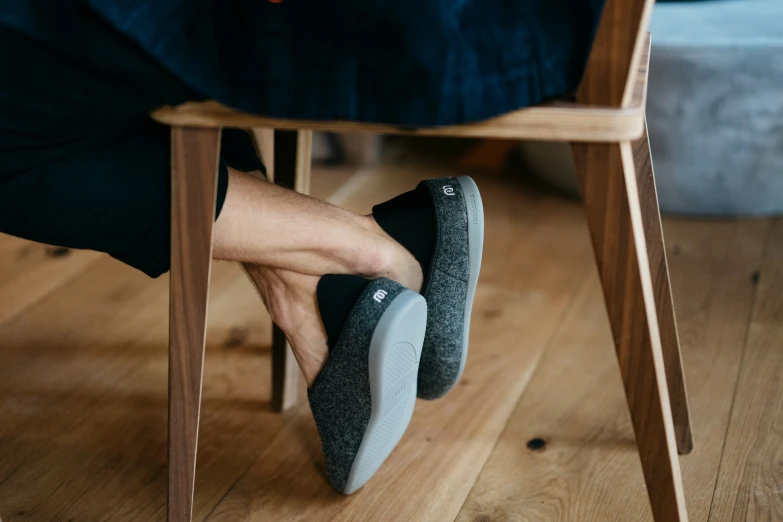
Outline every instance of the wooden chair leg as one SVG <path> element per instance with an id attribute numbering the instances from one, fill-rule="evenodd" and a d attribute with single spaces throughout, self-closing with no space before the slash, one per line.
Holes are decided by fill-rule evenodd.
<path id="1" fill-rule="evenodd" d="M 654 518 L 658 522 L 685 522 L 687 516 L 680 469 L 676 448 L 657 318 L 655 296 L 653 291 L 631 143 L 624 142 L 619 144 L 573 144 L 573 149 L 588 221 L 632 421 Z"/>
<path id="2" fill-rule="evenodd" d="M 212 251 L 212 228 L 215 214 L 216 178 L 220 141 L 220 130 L 212 128 L 191 128 L 173 127 L 172 132 L 171 229 L 170 328 L 169 351 L 169 414 L 168 453 L 169 472 L 168 493 L 168 522 L 183 522 L 191 520 L 201 399 L 207 307 Z"/>
<path id="3" fill-rule="evenodd" d="M 660 332 L 662 349 L 677 446 L 679 454 L 688 454 L 693 448 L 692 427 L 678 334 L 671 289 L 653 168 L 646 126 L 644 135 L 632 144 L 641 211 L 645 235 L 653 289 Z"/>
<path id="4" fill-rule="evenodd" d="M 293 131 L 275 130 L 274 135 L 274 179 L 275 183 L 292 189 L 307 195 L 310 189 L 312 131 Z M 272 345 L 272 407 L 274 411 L 285 411 L 296 404 L 299 386 L 299 371 L 298 366 L 284 334 L 278 327 L 274 325 Z"/>

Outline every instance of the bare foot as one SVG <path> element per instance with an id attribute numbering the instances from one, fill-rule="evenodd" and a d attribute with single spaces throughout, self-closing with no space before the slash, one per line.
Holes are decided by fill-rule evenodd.
<path id="1" fill-rule="evenodd" d="M 328 345 L 327 336 L 318 309 L 316 291 L 319 277 L 295 272 L 283 269 L 244 264 L 244 268 L 255 285 L 273 320 L 284 332 L 309 388 L 328 358 Z"/>

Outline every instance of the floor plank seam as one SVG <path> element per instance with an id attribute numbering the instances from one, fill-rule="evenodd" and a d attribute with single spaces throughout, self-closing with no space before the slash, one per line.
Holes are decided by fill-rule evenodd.
<path id="1" fill-rule="evenodd" d="M 276 437 L 269 442 L 266 447 L 259 448 L 256 456 L 250 460 L 245 468 L 237 477 L 227 489 L 202 520 L 205 522 L 211 517 L 219 506 L 228 496 L 232 492 L 234 488 L 248 473 L 251 469 L 263 456 L 270 446 L 274 444 Z M 280 433 L 283 433 L 288 426 L 295 421 L 296 415 L 299 407 L 295 405 L 289 412 L 281 413 L 277 413 L 277 415 L 286 416 L 286 421 L 280 429 Z"/>
<path id="2" fill-rule="evenodd" d="M 250 461 L 241 474 L 239 474 L 235 481 L 229 486 L 221 497 L 214 505 L 202 520 L 206 522 L 213 514 L 217 508 L 227 497 L 239 481 L 247 474 L 250 469 L 258 460 L 262 456 L 263 451 L 259 450 L 259 451 L 256 457 Z"/>
<path id="3" fill-rule="evenodd" d="M 14 476 L 16 472 L 20 470 L 24 465 L 24 463 L 22 463 L 18 466 L 12 471 L 4 478 L 0 481 L 0 486 L 1 486 L 7 481 Z M 2 522 L 2 520 L 0 520 L 0 522 Z"/>
<path id="4" fill-rule="evenodd" d="M 726 444 L 732 423 L 733 414 L 743 368 L 745 364 L 746 351 L 751 329 L 751 324 L 755 311 L 756 304 L 758 296 L 758 285 L 756 284 L 753 291 L 753 296 L 746 322 L 745 332 L 743 336 L 743 341 L 741 349 L 741 358 L 737 370 L 732 397 L 731 403 L 728 414 L 728 419 L 723 436 L 716 474 L 707 519 L 708 522 L 712 519 L 717 491 L 723 469 L 723 459 L 726 447 Z M 771 238 L 774 228 L 770 223 L 764 237 L 764 246 L 760 257 L 758 260 L 758 268 L 756 273 L 760 273 L 761 267 L 766 256 Z"/>
<path id="5" fill-rule="evenodd" d="M 47 292 L 31 302 L 22 307 L 0 321 L 0 327 L 10 322 L 21 314 L 34 307 L 41 302 L 84 273 L 89 268 L 100 261 L 103 257 L 101 256 L 89 262 L 80 270 L 65 278 Z"/>
<path id="6" fill-rule="evenodd" d="M 324 200 L 331 204 L 339 207 L 347 200 L 351 197 L 358 191 L 362 184 L 374 174 L 375 169 L 371 167 L 362 167 L 355 170 L 350 174 L 348 178 L 335 188 Z"/>
<path id="7" fill-rule="evenodd" d="M 505 421 L 499 434 L 480 469 L 477 474 L 473 485 L 465 497 L 454 519 L 456 521 L 459 517 L 472 493 L 486 466 L 508 426 L 519 404 L 522 400 L 529 385 L 533 380 L 539 368 L 547 353 L 551 348 L 558 331 L 554 331 L 541 353 L 535 362 L 534 367 L 523 390 L 519 395 L 515 404 Z M 573 294 L 572 302 L 564 308 L 558 319 L 562 321 L 571 313 L 572 309 L 578 306 L 578 298 L 584 290 L 584 287 L 589 284 L 589 279 L 592 272 L 588 272 L 587 276 L 580 286 L 578 291 Z"/>

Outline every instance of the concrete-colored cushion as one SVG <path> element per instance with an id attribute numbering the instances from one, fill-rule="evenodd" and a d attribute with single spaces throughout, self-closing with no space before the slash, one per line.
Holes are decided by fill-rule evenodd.
<path id="1" fill-rule="evenodd" d="M 783 213 L 783 77 L 783 0 L 718 0 L 714 1 L 656 4 L 651 23 L 652 44 L 647 111 L 649 135 L 661 209 L 670 213 L 717 216 L 745 216 Z M 521 146 L 529 167 L 538 175 L 554 185 L 574 193 L 578 191 L 567 144 L 527 143 Z"/>

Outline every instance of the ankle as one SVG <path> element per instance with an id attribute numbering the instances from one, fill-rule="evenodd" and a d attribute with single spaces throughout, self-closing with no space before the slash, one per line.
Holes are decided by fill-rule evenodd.
<path id="1" fill-rule="evenodd" d="M 357 260 L 363 265 L 358 267 L 359 273 L 373 278 L 384 277 L 395 280 L 414 291 L 420 291 L 423 280 L 422 269 L 415 257 L 404 247 L 385 232 L 378 224 L 372 215 L 363 216 L 363 226 L 371 235 L 372 239 Z"/>
<path id="2" fill-rule="evenodd" d="M 353 269 L 357 274 L 372 278 L 381 277 L 390 271 L 394 264 L 395 258 L 393 250 L 393 246 L 388 244 L 387 238 L 383 237 L 383 232 L 377 225 L 371 215 L 369 216 L 357 216 L 359 219 L 359 224 L 363 231 L 362 235 L 364 239 L 360 243 L 358 254 L 355 259 L 356 265 Z"/>
<path id="3" fill-rule="evenodd" d="M 325 342 L 317 342 L 313 343 L 313 339 L 307 339 L 297 338 L 298 336 L 288 337 L 288 341 L 301 372 L 306 382 L 308 388 L 312 387 L 314 380 L 322 370 L 328 357 L 329 352 Z"/>
<path id="4" fill-rule="evenodd" d="M 260 295 L 273 321 L 284 333 L 309 387 L 321 370 L 328 356 L 327 336 L 318 309 L 316 295 L 318 277 L 275 268 L 261 266 L 245 263 L 244 268 Z"/>

